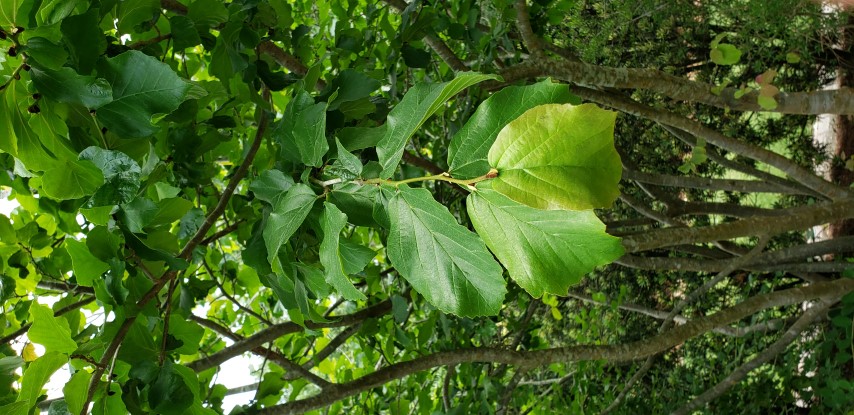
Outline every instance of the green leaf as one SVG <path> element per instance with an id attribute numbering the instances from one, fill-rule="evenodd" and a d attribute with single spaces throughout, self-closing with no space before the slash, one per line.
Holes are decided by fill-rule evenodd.
<path id="1" fill-rule="evenodd" d="M 33 304 L 30 308 L 30 313 L 32 325 L 26 334 L 32 342 L 40 344 L 45 347 L 46 352 L 57 352 L 66 354 L 70 354 L 77 349 L 77 345 L 71 337 L 71 332 L 67 320 L 55 317 L 53 311 L 48 307 L 36 304 Z"/>
<path id="2" fill-rule="evenodd" d="M 448 160 L 450 173 L 456 178 L 473 178 L 486 174 L 490 168 L 487 159 L 488 152 L 502 128 L 528 110 L 540 105 L 552 103 L 580 103 L 576 97 L 569 93 L 569 89 L 566 85 L 554 83 L 549 79 L 536 84 L 525 86 L 513 86 L 505 88 L 491 96 L 480 105 L 474 114 L 453 137 L 448 149 Z"/>
<path id="3" fill-rule="evenodd" d="M 350 275 L 361 272 L 371 261 L 376 255 L 375 251 L 367 247 L 347 239 L 340 239 L 339 251 L 343 265 L 343 270 L 345 274 Z"/>
<path id="4" fill-rule="evenodd" d="M 108 264 L 100 260 L 92 254 L 85 243 L 70 238 L 66 238 L 64 243 L 67 251 L 71 258 L 74 275 L 79 285 L 89 287 L 93 286 L 93 280 L 101 277 L 109 268 Z"/>
<path id="5" fill-rule="evenodd" d="M 713 47 L 710 52 L 710 58 L 712 62 L 718 65 L 735 65 L 740 59 L 742 52 L 732 44 L 719 43 L 718 45 Z"/>
<path id="6" fill-rule="evenodd" d="M 106 50 L 107 44 L 104 35 L 99 28 L 100 17 L 97 9 L 93 8 L 83 14 L 69 17 L 63 20 L 61 24 L 61 30 L 66 48 L 69 52 L 70 59 L 80 74 L 88 75 L 92 72 L 99 57 L 103 55 Z"/>
<path id="7" fill-rule="evenodd" d="M 169 20 L 171 32 L 174 40 L 174 49 L 181 50 L 198 45 L 202 43 L 201 39 L 193 21 L 189 18 L 185 16 L 171 16 Z"/>
<path id="8" fill-rule="evenodd" d="M 401 56 L 403 57 L 405 65 L 411 68 L 426 68 L 430 65 L 432 56 L 430 53 L 422 49 L 414 48 L 408 44 L 404 44 L 401 49 Z"/>
<path id="9" fill-rule="evenodd" d="M 49 352 L 31 363 L 24 372 L 21 381 L 20 391 L 17 400 L 19 402 L 27 402 L 30 408 L 35 407 L 37 403 L 37 398 L 42 395 L 42 389 L 54 372 L 68 362 L 68 357 L 58 352 Z"/>
<path id="10" fill-rule="evenodd" d="M 467 202 L 467 210 L 475 228 L 486 244 L 508 271 L 510 276 L 533 297 L 539 297 L 544 293 L 565 295 L 570 286 L 578 283 L 583 276 L 598 266 L 612 262 L 624 253 L 619 239 L 605 233 L 605 225 L 590 211 L 538 210 L 516 202 L 497 192 L 490 189 L 487 182 L 478 185 L 478 190 L 469 195 Z"/>
<path id="11" fill-rule="evenodd" d="M 489 164 L 498 170 L 498 177 L 493 180 L 493 189 L 506 195 L 515 201 L 540 209 L 564 209 L 579 210 L 610 206 L 619 194 L 618 184 L 621 174 L 621 163 L 613 143 L 616 113 L 603 110 L 592 104 L 585 104 L 580 106 L 549 104 L 533 108 L 506 126 L 499 134 L 488 155 Z"/>
<path id="12" fill-rule="evenodd" d="M 348 216 L 348 220 L 355 225 L 373 227 L 378 225 L 374 219 L 372 213 L 376 196 L 378 189 L 376 186 L 365 186 L 354 183 L 344 183 L 334 188 L 328 195 L 328 200 L 333 203 L 344 213 Z"/>
<path id="13" fill-rule="evenodd" d="M 347 69 L 340 72 L 337 77 L 330 82 L 323 94 L 321 94 L 321 98 L 326 99 L 334 92 L 338 92 L 336 96 L 333 100 L 329 102 L 328 109 L 330 111 L 337 110 L 342 104 L 357 101 L 367 97 L 382 86 L 380 82 L 358 71 L 351 69 Z"/>
<path id="14" fill-rule="evenodd" d="M 796 64 L 800 62 L 801 62 L 801 57 L 799 54 L 792 52 L 788 52 L 785 57 L 788 64 Z"/>
<path id="15" fill-rule="evenodd" d="M 92 76 L 82 76 L 76 73 L 72 68 L 64 67 L 57 70 L 53 70 L 46 68 L 41 68 L 37 65 L 33 65 L 31 69 L 31 77 L 35 86 L 43 96 L 61 102 L 82 105 L 90 109 L 100 107 L 112 101 L 112 89 L 106 80 Z"/>
<path id="16" fill-rule="evenodd" d="M 263 233 L 264 239 L 268 253 L 267 260 L 273 265 L 279 249 L 296 231 L 304 221 L 317 198 L 314 192 L 307 186 L 301 183 L 293 186 L 276 204 L 269 218 Z"/>
<path id="17" fill-rule="evenodd" d="M 65 18 L 73 13 L 75 9 L 80 3 L 78 0 L 45 0 L 39 9 L 37 15 L 37 22 L 39 26 L 45 26 L 52 25 L 61 21 Z"/>
<path id="18" fill-rule="evenodd" d="M 113 101 L 97 109 L 97 118 L 107 128 L 117 135 L 125 137 L 143 137 L 151 135 L 159 130 L 150 122 L 155 114 L 168 114 L 175 110 L 187 97 L 192 85 L 178 77 L 170 67 L 154 58 L 137 51 L 129 51 L 112 58 L 107 58 L 99 67 L 99 73 L 112 85 Z"/>
<path id="19" fill-rule="evenodd" d="M 322 158 L 329 148 L 325 135 L 326 125 L 326 103 L 315 103 L 311 95 L 302 90 L 297 90 L 296 95 L 288 104 L 282 119 L 278 122 L 276 127 L 273 131 L 273 137 L 280 142 L 282 156 L 309 166 L 320 167 L 323 163 Z"/>
<path id="20" fill-rule="evenodd" d="M 59 69 L 65 64 L 68 57 L 66 50 L 60 45 L 58 45 L 43 37 L 33 37 L 28 40 L 23 51 L 42 66 L 52 69 Z"/>
<path id="21" fill-rule="evenodd" d="M 67 404 L 64 399 L 52 401 L 49 407 L 47 415 L 72 415 L 69 410 Z"/>
<path id="22" fill-rule="evenodd" d="M 488 251 L 482 240 L 475 234 L 458 224 L 448 210 L 435 201 L 427 189 L 413 189 L 403 185 L 387 204 L 391 227 L 387 244 L 387 253 L 398 272 L 411 283 L 414 289 L 440 310 L 449 313 L 470 317 L 497 314 L 503 301 L 506 291 L 501 268 Z"/>
<path id="23" fill-rule="evenodd" d="M 385 134 L 377 146 L 377 152 L 382 169 L 381 178 L 390 178 L 401 159 L 406 144 L 409 139 L 423 124 L 427 119 L 440 109 L 442 105 L 459 92 L 472 85 L 487 80 L 496 80 L 501 78 L 494 75 L 486 75 L 472 72 L 458 74 L 454 80 L 439 84 L 420 83 L 409 90 L 399 104 L 389 113 L 385 129 Z"/>
<path id="24" fill-rule="evenodd" d="M 79 414 L 81 411 L 87 395 L 88 385 L 91 378 L 91 374 L 84 370 L 79 370 L 71 376 L 70 380 L 65 385 L 62 390 L 64 398 L 68 406 L 69 411 L 73 414 Z"/>
<path id="25" fill-rule="evenodd" d="M 366 301 L 365 295 L 357 289 L 348 278 L 344 270 L 344 262 L 339 243 L 340 233 L 347 223 L 347 217 L 333 204 L 325 201 L 319 224 L 323 233 L 323 239 L 320 246 L 320 261 L 324 268 L 326 281 L 340 293 L 344 298 L 354 301 Z"/>
<path id="26" fill-rule="evenodd" d="M 128 411 L 122 399 L 122 390 L 121 385 L 115 382 L 109 383 L 109 391 L 93 401 L 92 415 L 102 415 L 127 414 Z"/>
<path id="27" fill-rule="evenodd" d="M 229 15 L 224 3 L 218 0 L 196 0 L 189 5 L 188 10 L 187 17 L 194 21 L 197 26 L 202 26 L 213 27 L 227 21 Z"/>
<path id="28" fill-rule="evenodd" d="M 83 160 L 88 160 L 95 164 L 103 173 L 104 183 L 87 202 L 87 207 L 107 206 L 126 203 L 134 199 L 140 187 L 141 167 L 132 159 L 121 151 L 107 150 L 95 146 L 87 148 L 81 152 L 79 158 Z"/>
<path id="29" fill-rule="evenodd" d="M 151 223 L 159 211 L 159 207 L 152 200 L 142 197 L 138 197 L 128 203 L 121 205 L 119 216 L 130 232 L 135 233 L 144 233 L 143 229 Z"/>
<path id="30" fill-rule="evenodd" d="M 257 198 L 271 204 L 275 204 L 275 200 L 289 190 L 294 184 L 294 179 L 275 169 L 265 170 L 265 171 L 250 184 L 249 190 L 252 191 Z"/>
<path id="31" fill-rule="evenodd" d="M 59 166 L 45 171 L 42 177 L 42 188 L 46 196 L 59 200 L 64 200 L 77 199 L 85 196 L 94 194 L 104 183 L 104 176 L 97 166 L 91 162 L 86 160 L 79 161 L 66 161 Z"/>
<path id="32" fill-rule="evenodd" d="M 772 97 L 759 95 L 757 98 L 757 102 L 763 109 L 768 110 L 772 110 L 776 109 L 778 104 L 776 100 Z"/>
<path id="33" fill-rule="evenodd" d="M 336 161 L 325 170 L 331 174 L 349 180 L 359 177 L 362 171 L 363 166 L 359 158 L 347 151 L 336 137 Z"/>
<path id="34" fill-rule="evenodd" d="M 24 26 L 23 21 L 19 24 L 17 16 L 21 7 L 21 3 L 25 0 L 5 0 L 0 3 L 0 29 L 7 31 L 18 26 Z"/>
<path id="35" fill-rule="evenodd" d="M 170 335 L 181 341 L 182 345 L 174 350 L 175 353 L 186 355 L 191 355 L 197 353 L 199 349 L 201 340 L 204 334 L 204 329 L 196 323 L 186 319 L 182 316 L 175 314 L 170 315 L 169 331 Z"/>
<path id="36" fill-rule="evenodd" d="M 160 2 L 157 0 L 121 0 L 117 6 L 117 13 L 116 17 L 118 21 L 116 26 L 119 34 L 131 34 L 137 32 L 137 28 L 143 29 L 142 25 L 152 22 L 156 19 L 160 11 Z"/>

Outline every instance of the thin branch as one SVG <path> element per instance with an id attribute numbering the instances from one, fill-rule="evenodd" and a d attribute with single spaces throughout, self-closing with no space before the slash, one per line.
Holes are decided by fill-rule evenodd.
<path id="1" fill-rule="evenodd" d="M 244 219 L 240 219 L 222 229 L 218 231 L 214 234 L 204 239 L 200 244 L 202 246 L 206 246 L 210 244 L 235 231 L 244 221 Z"/>
<path id="2" fill-rule="evenodd" d="M 495 415 L 503 415 L 507 412 L 509 405 L 513 392 L 517 387 L 524 376 L 529 370 L 525 370 L 521 369 L 516 371 L 502 392 L 502 396 L 498 404 L 498 408 Z"/>
<path id="3" fill-rule="evenodd" d="M 271 326 L 247 338 L 237 341 L 233 344 L 213 354 L 189 363 L 186 366 L 198 372 L 220 365 L 230 359 L 261 345 L 271 342 L 285 335 L 301 332 L 305 328 L 293 322 L 287 322 Z M 344 327 L 359 323 L 368 318 L 381 316 L 391 311 L 391 301 L 387 300 L 355 313 L 339 317 L 335 320 L 325 323 L 305 321 L 305 327 L 309 329 Z"/>
<path id="4" fill-rule="evenodd" d="M 854 217 L 854 201 L 850 199 L 827 203 L 819 203 L 814 205 L 783 209 L 787 216 L 787 220 L 781 220 L 776 217 L 752 217 L 713 226 L 686 228 L 672 228 L 656 229 L 644 233 L 627 236 L 621 240 L 627 253 L 632 253 L 651 250 L 670 246 L 727 240 L 733 238 L 754 235 L 759 232 L 775 235 L 789 231 L 806 229 L 811 227 Z"/>
<path id="5" fill-rule="evenodd" d="M 252 353 L 265 358 L 277 364 L 287 371 L 291 379 L 293 379 L 301 377 L 323 389 L 333 387 L 333 384 L 309 371 L 308 369 L 297 364 L 282 354 L 267 347 L 259 346 L 250 349 Z M 208 319 L 191 315 L 189 319 L 215 332 L 236 342 L 244 340 L 244 338 L 221 325 Z"/>
<path id="6" fill-rule="evenodd" d="M 777 318 L 746 326 L 733 327 L 729 326 L 716 327 L 712 331 L 716 333 L 730 337 L 743 337 L 756 332 L 765 332 L 777 330 L 783 327 L 789 319 Z M 670 313 L 667 311 L 659 310 L 631 303 L 622 303 L 617 306 L 622 310 L 633 312 L 651 317 L 660 320 L 665 320 Z M 569 292 L 568 296 L 582 301 L 603 306 L 610 306 L 610 301 L 597 301 L 590 296 L 578 293 Z M 673 317 L 673 322 L 679 325 L 688 323 L 691 320 L 681 314 Z"/>
<path id="7" fill-rule="evenodd" d="M 206 259 L 202 259 L 202 264 L 223 295 L 224 296 L 241 310 L 263 322 L 269 326 L 274 324 L 270 320 L 259 314 L 250 308 L 245 306 L 233 296 L 228 293 L 223 285 L 216 276 Z"/>
<path id="8" fill-rule="evenodd" d="M 680 115 L 645 105 L 626 97 L 602 91 L 581 87 L 574 87 L 573 91 L 582 97 L 638 117 L 647 119 L 682 130 L 695 136 L 703 138 L 708 143 L 780 169 L 792 179 L 805 186 L 812 189 L 833 200 L 844 199 L 850 195 L 849 191 L 826 180 L 816 175 L 787 158 L 761 147 L 728 137 L 695 121 Z"/>
<path id="9" fill-rule="evenodd" d="M 718 327 L 740 320 L 764 309 L 801 303 L 810 299 L 821 298 L 835 299 L 854 289 L 854 279 L 841 279 L 830 282 L 816 284 L 754 296 L 732 307 L 724 309 L 714 314 L 696 319 L 684 325 L 678 326 L 656 336 L 630 343 L 619 345 L 585 345 L 521 352 L 495 348 L 472 348 L 441 352 L 394 364 L 315 396 L 262 409 L 258 415 L 281 415 L 302 413 L 330 405 L 335 402 L 418 372 L 441 366 L 478 362 L 503 363 L 524 368 L 531 368 L 561 362 L 570 362 L 596 360 L 605 360 L 615 364 L 633 361 L 659 353 L 696 336 Z"/>
<path id="10" fill-rule="evenodd" d="M 780 338 L 753 359 L 743 364 L 720 382 L 674 412 L 673 415 L 686 415 L 691 413 L 725 393 L 730 388 L 743 380 L 749 373 L 772 359 L 784 351 L 801 333 L 812 325 L 814 321 L 822 316 L 831 304 L 828 300 L 825 304 L 814 305 L 806 311 L 802 315 Z"/>
<path id="11" fill-rule="evenodd" d="M 527 4 L 527 0 L 516 0 L 514 6 L 516 13 L 516 24 L 522 39 L 531 56 L 532 59 L 537 60 L 544 58 L 544 53 L 543 42 L 535 35 L 531 26 Z"/>
<path id="12" fill-rule="evenodd" d="M 662 186 L 688 188 L 721 191 L 732 191 L 748 193 L 790 193 L 774 184 L 761 181 L 751 180 L 721 179 L 697 177 L 685 176 L 675 176 L 643 172 L 623 168 L 622 179 Z"/>
<path id="13" fill-rule="evenodd" d="M 734 260 L 730 265 L 704 284 L 693 291 L 680 301 L 676 305 L 667 315 L 659 328 L 659 333 L 663 332 L 673 325 L 675 317 L 681 314 L 684 309 L 726 278 L 741 265 L 750 261 L 762 252 L 765 248 L 770 240 L 770 235 L 765 235 L 750 252 L 745 255 Z M 633 386 L 638 381 L 650 370 L 653 365 L 655 355 L 651 355 L 647 359 L 642 367 L 627 381 L 622 389 L 613 402 L 600 413 L 603 415 L 607 414 L 619 407 Z"/>

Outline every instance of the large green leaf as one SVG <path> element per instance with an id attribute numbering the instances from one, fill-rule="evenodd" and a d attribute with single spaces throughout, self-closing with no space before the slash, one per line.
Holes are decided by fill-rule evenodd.
<path id="1" fill-rule="evenodd" d="M 53 311 L 48 307 L 36 304 L 33 304 L 30 309 L 30 313 L 32 325 L 26 334 L 32 342 L 40 344 L 45 347 L 46 352 L 57 352 L 65 354 L 69 354 L 77 349 L 77 345 L 71 337 L 71 333 L 67 319 L 54 317 Z"/>
<path id="2" fill-rule="evenodd" d="M 268 260 L 273 265 L 280 247 L 289 239 L 305 220 L 317 197 L 310 187 L 303 184 L 296 184 L 288 190 L 286 194 L 278 200 L 266 224 L 263 235 L 267 250 Z"/>
<path id="3" fill-rule="evenodd" d="M 487 159 L 488 152 L 502 128 L 531 108 L 548 103 L 572 103 L 579 100 L 570 93 L 566 85 L 554 83 L 549 80 L 526 86 L 513 86 L 505 88 L 491 96 L 480 105 L 474 114 L 453 137 L 448 149 L 449 172 L 456 178 L 473 178 L 486 174 L 490 168 Z"/>
<path id="4" fill-rule="evenodd" d="M 69 411 L 73 414 L 79 414 L 81 411 L 87 395 L 88 384 L 91 378 L 91 374 L 85 370 L 79 370 L 71 376 L 71 378 L 65 385 L 62 390 L 64 399 L 67 402 Z"/>
<path id="5" fill-rule="evenodd" d="M 82 286 L 92 287 L 94 280 L 101 277 L 109 268 L 108 264 L 100 260 L 92 254 L 85 243 L 69 238 L 65 238 L 65 244 L 66 250 L 71 258 L 72 264 L 72 268 L 78 284 Z"/>
<path id="6" fill-rule="evenodd" d="M 19 25 L 17 16 L 20 9 L 21 5 L 25 0 L 5 0 L 0 3 L 0 30 L 8 31 L 17 26 L 23 26 L 23 21 Z"/>
<path id="7" fill-rule="evenodd" d="M 83 14 L 67 17 L 60 25 L 65 45 L 69 52 L 70 58 L 77 69 L 78 73 L 86 75 L 90 74 L 95 67 L 96 60 L 105 52 L 107 44 L 105 37 L 98 26 L 100 18 L 98 9 L 94 8 Z"/>
<path id="8" fill-rule="evenodd" d="M 540 210 L 518 203 L 491 189 L 487 182 L 482 184 L 467 198 L 467 210 L 476 230 L 499 260 L 508 270 L 510 277 L 534 297 L 539 297 L 544 293 L 565 295 L 569 286 L 577 284 L 582 276 L 599 266 L 612 262 L 624 253 L 619 239 L 605 233 L 605 226 L 592 211 Z"/>
<path id="9" fill-rule="evenodd" d="M 110 85 L 106 80 L 92 76 L 83 76 L 76 73 L 72 68 L 64 67 L 57 70 L 53 70 L 33 65 L 30 72 L 34 85 L 43 96 L 61 102 L 83 105 L 88 108 L 98 108 L 112 101 L 112 90 Z"/>
<path id="10" fill-rule="evenodd" d="M 24 372 L 21 381 L 20 391 L 17 400 L 19 402 L 27 402 L 30 408 L 35 407 L 37 398 L 42 395 L 42 389 L 54 372 L 68 362 L 68 357 L 58 352 L 49 352 L 31 363 Z"/>
<path id="11" fill-rule="evenodd" d="M 81 152 L 79 158 L 83 160 L 88 160 L 95 164 L 103 173 L 104 183 L 89 200 L 86 206 L 91 207 L 120 204 L 129 202 L 135 198 L 140 186 L 141 169 L 138 163 L 120 151 L 108 150 L 93 146 L 87 148 Z"/>
<path id="12" fill-rule="evenodd" d="M 168 415 L 182 415 L 186 409 L 192 405 L 195 397 L 193 391 L 185 380 L 183 375 L 178 371 L 176 366 L 170 362 L 167 362 L 161 369 L 156 380 L 152 385 L 149 394 L 149 401 L 153 410 L 159 414 Z"/>
<path id="13" fill-rule="evenodd" d="M 340 251 L 339 237 L 341 231 L 347 223 L 347 216 L 343 213 L 333 204 L 326 202 L 320 220 L 320 225 L 323 232 L 323 239 L 320 246 L 320 260 L 324 268 L 326 281 L 338 291 L 341 295 L 350 300 L 366 300 L 365 295 L 357 289 L 348 278 L 344 270 L 345 268 L 344 259 Z"/>
<path id="14" fill-rule="evenodd" d="M 580 210 L 610 206 L 619 194 L 618 184 L 621 174 L 621 163 L 613 143 L 613 135 L 616 113 L 603 110 L 592 104 L 586 104 L 578 106 L 553 104 L 547 104 L 529 110 L 506 126 L 499 134 L 488 155 L 489 164 L 498 170 L 498 176 L 493 182 L 493 189 L 502 193 L 516 201 L 540 209 L 563 209 Z"/>
<path id="15" fill-rule="evenodd" d="M 286 176 L 281 170 L 271 169 L 265 171 L 250 184 L 249 190 L 252 191 L 257 198 L 273 205 L 277 197 L 282 195 L 294 185 L 294 181 L 290 176 Z"/>
<path id="16" fill-rule="evenodd" d="M 389 113 L 385 129 L 385 134 L 377 146 L 377 152 L 382 169 L 381 178 L 389 178 L 393 173 L 401 159 L 405 146 L 410 137 L 420 128 L 427 119 L 440 109 L 442 105 L 459 92 L 472 85 L 487 80 L 501 79 L 494 75 L 486 75 L 473 72 L 459 74 L 451 81 L 439 84 L 421 83 L 411 88 L 397 106 Z"/>
<path id="17" fill-rule="evenodd" d="M 310 166 L 320 167 L 323 163 L 322 156 L 330 149 L 325 137 L 326 123 L 326 103 L 314 103 L 314 99 L 306 92 L 300 89 L 288 104 L 282 119 L 273 131 L 273 135 L 281 143 L 283 156 L 292 160 Z"/>
<path id="18" fill-rule="evenodd" d="M 104 183 L 104 177 L 100 169 L 91 162 L 86 160 L 75 161 L 71 160 L 67 160 L 56 167 L 45 171 L 42 177 L 42 188 L 45 195 L 54 199 L 61 200 L 77 199 L 85 196 L 94 194 Z"/>
<path id="19" fill-rule="evenodd" d="M 97 109 L 97 116 L 104 126 L 119 136 L 130 137 L 145 137 L 153 134 L 159 129 L 150 123 L 154 114 L 168 114 L 175 110 L 187 97 L 192 85 L 182 79 L 167 65 L 150 56 L 138 51 L 129 51 L 112 58 L 105 59 L 99 66 L 99 73 L 112 85 L 113 101 Z"/>
<path id="20" fill-rule="evenodd" d="M 446 208 L 439 204 L 426 189 L 413 189 L 403 185 L 388 203 L 390 230 L 387 245 L 387 253 L 398 272 L 412 284 L 413 288 L 439 309 L 445 312 L 465 316 L 495 315 L 500 310 L 506 291 L 501 268 L 488 251 L 482 240 L 478 236 L 459 224 Z"/>

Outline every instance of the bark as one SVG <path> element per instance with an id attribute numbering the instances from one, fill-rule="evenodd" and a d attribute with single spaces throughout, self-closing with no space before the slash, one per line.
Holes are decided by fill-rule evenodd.
<path id="1" fill-rule="evenodd" d="M 755 217 L 747 218 L 714 226 L 686 228 L 668 228 L 655 230 L 641 234 L 633 235 L 623 238 L 623 244 L 628 254 L 671 246 L 719 241 L 726 240 L 738 237 L 753 236 L 760 232 L 769 235 L 775 235 L 788 231 L 801 230 L 839 220 L 854 217 L 854 200 L 849 199 L 836 202 L 824 203 L 782 210 L 787 212 L 787 220 L 782 220 L 776 217 Z"/>
<path id="2" fill-rule="evenodd" d="M 622 96 L 606 92 L 581 87 L 577 87 L 572 90 L 582 97 L 632 115 L 651 120 L 683 131 L 704 139 L 707 143 L 780 169 L 793 180 L 831 199 L 841 199 L 849 196 L 851 192 L 821 178 L 787 158 L 766 149 L 728 137 L 697 122 L 676 114 L 653 108 Z"/>
<path id="3" fill-rule="evenodd" d="M 390 365 L 353 381 L 337 385 L 319 395 L 262 409 L 258 415 L 278 415 L 302 413 L 327 406 L 335 402 L 418 372 L 431 369 L 435 367 L 477 362 L 500 363 L 516 366 L 523 370 L 559 362 L 571 362 L 595 360 L 605 360 L 611 363 L 622 363 L 629 362 L 662 352 L 691 338 L 721 326 L 740 320 L 764 309 L 795 304 L 817 298 L 836 299 L 854 289 L 854 280 L 843 279 L 831 282 L 815 284 L 752 297 L 739 304 L 711 315 L 699 318 L 653 337 L 621 345 L 587 345 L 556 348 L 524 352 L 495 348 L 474 348 L 440 352 L 403 362 Z"/>
<path id="4" fill-rule="evenodd" d="M 780 93 L 774 97 L 778 105 L 773 111 L 762 108 L 758 103 L 758 91 L 750 92 L 738 99 L 734 98 L 738 88 L 725 88 L 717 95 L 710 92 L 714 86 L 680 77 L 655 69 L 625 68 L 615 68 L 589 64 L 577 61 L 561 60 L 542 60 L 527 62 L 507 69 L 501 73 L 506 82 L 543 76 L 551 76 L 580 86 L 596 88 L 642 89 L 654 92 L 674 100 L 708 105 L 738 111 L 765 111 L 789 114 L 854 114 L 854 89 L 846 88 L 805 92 Z"/>
<path id="5" fill-rule="evenodd" d="M 622 179 L 661 186 L 699 189 L 721 191 L 731 191 L 749 193 L 790 193 L 771 183 L 753 180 L 720 179 L 699 177 L 683 176 L 676 176 L 653 173 L 642 172 L 628 169 L 624 169 L 622 175 Z"/>

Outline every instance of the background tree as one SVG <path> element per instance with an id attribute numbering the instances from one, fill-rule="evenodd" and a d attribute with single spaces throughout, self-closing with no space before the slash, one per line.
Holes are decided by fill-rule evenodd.
<path id="1" fill-rule="evenodd" d="M 854 240 L 843 225 L 819 239 L 815 227 L 854 218 L 847 127 L 840 121 L 839 144 L 829 151 L 813 142 L 814 115 L 854 113 L 852 89 L 822 87 L 848 75 L 848 14 L 805 1 L 743 2 L 568 1 L 564 2 L 313 2 L 196 0 L 44 1 L 5 0 L 0 7 L 0 160 L 2 189 L 21 206 L 0 221 L 0 298 L 3 302 L 0 413 L 25 414 L 37 406 L 55 413 L 222 413 L 222 400 L 230 391 L 218 382 L 218 365 L 249 352 L 264 359 L 251 400 L 231 413 L 281 414 L 311 411 L 415 413 L 691 412 L 731 413 L 842 412 L 853 405 L 851 254 Z M 73 373 L 61 400 L 43 401 L 42 387 L 62 366 Z M 816 173 L 823 162 L 834 175 Z"/>

